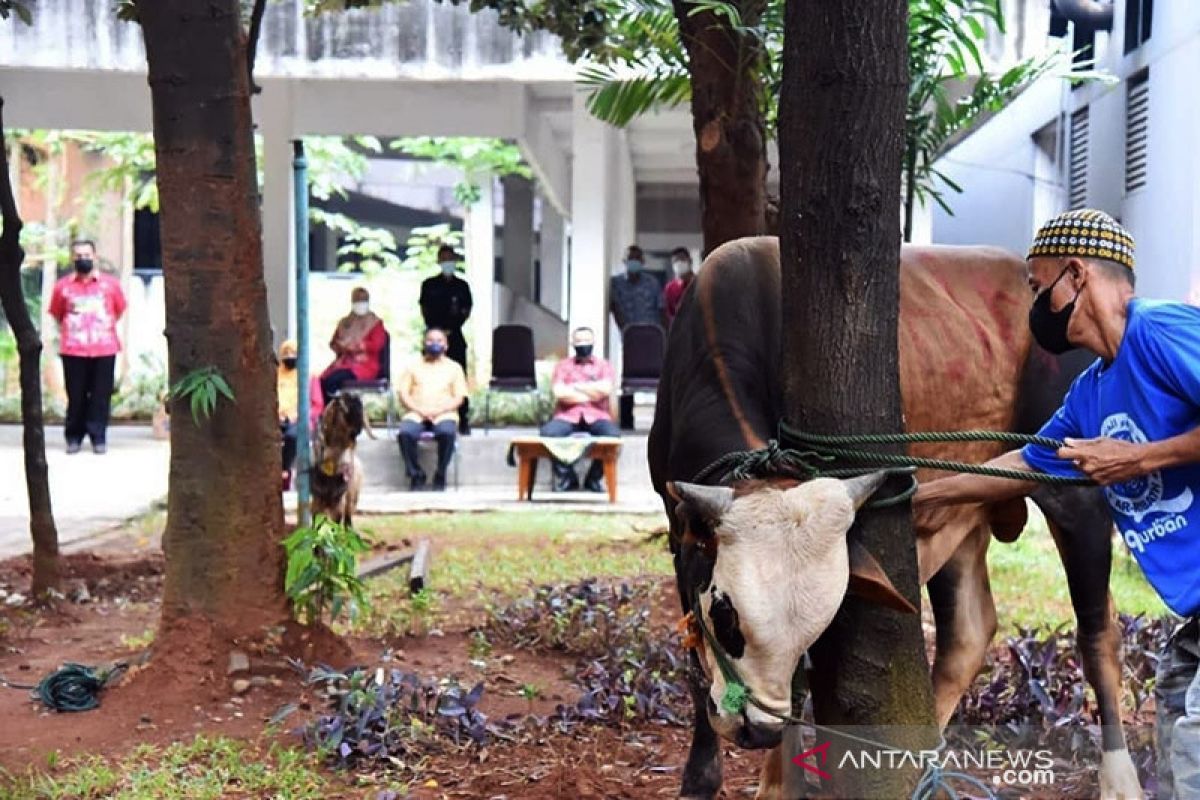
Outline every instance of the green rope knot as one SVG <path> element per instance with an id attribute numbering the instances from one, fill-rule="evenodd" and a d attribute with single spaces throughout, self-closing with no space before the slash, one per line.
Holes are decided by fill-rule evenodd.
<path id="1" fill-rule="evenodd" d="M 66 663 L 59 669 L 44 678 L 35 689 L 35 695 L 46 706 L 58 712 L 81 712 L 96 708 L 99 704 L 98 695 L 106 686 L 126 670 L 125 663 L 118 663 L 107 669 L 90 667 L 74 663 Z"/>
<path id="2" fill-rule="evenodd" d="M 743 711 L 749 700 L 749 693 L 746 687 L 739 682 L 733 681 L 734 682 L 727 681 L 721 701 L 721 707 L 726 713 L 733 714 L 739 714 Z"/>

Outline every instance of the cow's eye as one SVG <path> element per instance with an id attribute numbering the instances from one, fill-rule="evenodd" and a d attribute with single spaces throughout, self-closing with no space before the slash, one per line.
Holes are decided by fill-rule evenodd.
<path id="1" fill-rule="evenodd" d="M 714 588 L 709 614 L 712 622 L 714 635 L 717 641 L 730 657 L 739 658 L 744 655 L 745 647 L 745 640 L 740 630 L 738 612 L 731 599 L 724 593 Z"/>

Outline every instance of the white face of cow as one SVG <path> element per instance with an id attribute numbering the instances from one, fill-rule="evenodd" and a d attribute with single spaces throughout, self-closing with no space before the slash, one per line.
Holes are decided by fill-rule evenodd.
<path id="1" fill-rule="evenodd" d="M 704 622 L 756 701 L 778 714 L 791 714 L 791 680 L 802 654 L 830 624 L 846 594 L 850 571 L 846 536 L 858 509 L 886 477 L 881 473 L 848 480 L 816 479 L 785 490 L 768 486 L 735 499 L 731 488 L 675 484 L 676 493 L 692 517 L 707 520 L 718 539 L 711 581 L 699 595 Z M 700 650 L 704 667 L 711 681 L 708 709 L 713 728 L 725 738 L 744 747 L 771 747 L 778 743 L 784 723 L 750 703 L 741 713 L 729 713 L 721 704 L 727 685 L 710 646 L 705 641 Z"/>

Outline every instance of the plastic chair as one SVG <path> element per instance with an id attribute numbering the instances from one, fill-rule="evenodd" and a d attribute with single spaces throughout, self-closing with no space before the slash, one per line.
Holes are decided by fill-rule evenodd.
<path id="1" fill-rule="evenodd" d="M 664 363 L 666 340 L 665 332 L 658 324 L 638 324 L 628 325 L 622 332 L 622 367 L 621 394 L 631 398 L 636 391 L 656 392 L 659 383 Z"/>
<path id="2" fill-rule="evenodd" d="M 485 395 L 484 430 L 486 436 L 490 423 L 490 400 L 492 392 L 525 393 L 532 395 L 536 421 L 541 424 L 540 402 L 535 367 L 534 347 L 532 330 L 527 326 L 516 324 L 499 325 L 493 332 L 492 361 L 492 374 Z"/>
<path id="3" fill-rule="evenodd" d="M 380 352 L 380 374 L 376 379 L 360 381 L 352 381 L 342 384 L 340 391 L 358 394 L 383 394 L 387 397 L 386 412 L 386 432 L 389 437 L 393 435 L 393 430 L 398 427 L 396 422 L 397 414 L 396 400 L 390 384 L 390 335 L 385 329 L 385 338 L 383 347 Z"/>

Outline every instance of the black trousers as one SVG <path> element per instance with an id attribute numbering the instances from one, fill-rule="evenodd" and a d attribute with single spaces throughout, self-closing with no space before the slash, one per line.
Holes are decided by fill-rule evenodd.
<path id="1" fill-rule="evenodd" d="M 540 428 L 539 434 L 544 437 L 565 437 L 577 432 L 587 433 L 593 436 L 616 437 L 620 435 L 618 426 L 610 420 L 598 420 L 590 424 L 581 420 L 574 423 L 558 419 L 552 419 Z M 565 464 L 555 459 L 553 463 L 554 474 L 558 479 L 569 478 L 574 474 L 574 467 L 570 464 Z M 593 459 L 586 479 L 597 479 L 603 476 L 603 462 Z"/>
<path id="2" fill-rule="evenodd" d="M 456 437 L 455 423 L 449 420 L 437 423 L 402 420 L 399 425 L 399 445 L 407 476 L 411 478 L 424 478 L 425 474 L 420 466 L 418 458 L 418 444 L 422 433 L 431 432 L 437 444 L 438 453 L 437 457 L 436 478 L 444 481 L 448 464 L 453 454 Z"/>
<path id="3" fill-rule="evenodd" d="M 68 443 L 81 443 L 86 434 L 94 444 L 105 444 L 114 382 L 115 356 L 89 357 L 62 355 L 64 379 L 68 400 L 65 423 L 65 437 Z"/>
<path id="4" fill-rule="evenodd" d="M 291 471 L 297 452 L 297 428 L 295 423 L 290 421 L 280 422 L 280 429 L 282 437 L 282 469 L 285 471 Z"/>
<path id="5" fill-rule="evenodd" d="M 344 384 L 350 382 L 357 380 L 355 373 L 348 369 L 340 369 L 332 372 L 319 380 L 325 404 L 328 404 Z"/>
<path id="6" fill-rule="evenodd" d="M 461 366 L 467 374 L 467 343 L 460 328 L 447 331 L 448 343 L 446 356 Z M 464 399 L 458 410 L 460 432 L 465 433 L 469 432 L 469 397 Z"/>

